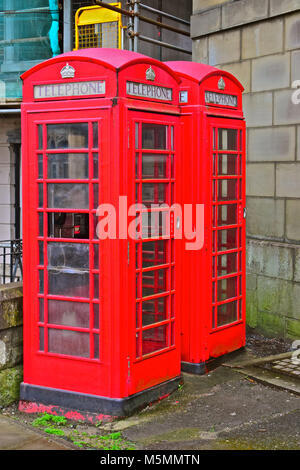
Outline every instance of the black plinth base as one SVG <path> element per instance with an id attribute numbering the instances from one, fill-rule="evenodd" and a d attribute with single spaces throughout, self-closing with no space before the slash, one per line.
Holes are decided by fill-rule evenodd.
<path id="1" fill-rule="evenodd" d="M 125 398 L 111 398 L 87 394 L 27 384 L 23 382 L 20 387 L 20 400 L 35 403 L 46 405 L 53 405 L 78 411 L 95 413 L 117 417 L 123 417 L 128 416 L 150 404 L 153 403 L 175 391 L 182 380 L 180 376 L 148 389 Z"/>
<path id="2" fill-rule="evenodd" d="M 235 351 L 228 353 L 217 358 L 213 358 L 201 363 L 181 362 L 181 369 L 183 372 L 200 375 L 203 375 L 213 370 L 219 366 L 227 360 L 236 356 L 246 348 L 242 347 Z"/>

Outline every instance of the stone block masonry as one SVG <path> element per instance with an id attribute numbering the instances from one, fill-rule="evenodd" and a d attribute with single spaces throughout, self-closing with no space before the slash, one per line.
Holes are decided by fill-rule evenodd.
<path id="1" fill-rule="evenodd" d="M 23 298 L 22 283 L 13 283 L 0 286 L 0 406 L 6 406 L 19 398 L 19 387 L 22 380 L 22 356 L 23 340 L 22 336 L 23 312 Z"/>
<path id="2" fill-rule="evenodd" d="M 292 95 L 295 91 L 293 83 L 300 78 L 300 0 L 257 0 L 205 1 L 194 0 L 194 13 L 192 17 L 193 60 L 210 64 L 233 73 L 245 87 L 243 102 L 247 128 L 247 234 L 248 240 L 247 263 L 247 306 L 248 324 L 268 335 L 274 335 L 292 339 L 300 339 L 300 145 L 300 105 L 293 102 Z"/>

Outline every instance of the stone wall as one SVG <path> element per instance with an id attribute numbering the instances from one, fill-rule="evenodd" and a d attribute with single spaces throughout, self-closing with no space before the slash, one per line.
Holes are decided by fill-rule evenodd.
<path id="1" fill-rule="evenodd" d="M 0 286 L 0 406 L 5 406 L 18 399 L 20 382 L 22 381 L 22 347 L 23 341 L 22 337 L 23 311 L 23 294 L 22 283 L 13 283 Z"/>
<path id="2" fill-rule="evenodd" d="M 210 64 L 233 73 L 245 86 L 244 107 L 247 124 L 247 198 L 248 272 L 247 305 L 248 323 L 267 334 L 293 338 L 300 338 L 300 145 L 300 104 L 293 104 L 291 99 L 293 91 L 292 82 L 300 79 L 300 0 L 241 0 L 229 1 L 207 0 L 194 0 L 194 13 L 192 17 L 191 33 L 193 40 L 193 60 Z"/>

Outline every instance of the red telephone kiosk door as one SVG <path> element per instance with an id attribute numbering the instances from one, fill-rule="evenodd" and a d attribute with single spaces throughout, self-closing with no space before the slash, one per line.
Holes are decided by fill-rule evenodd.
<path id="1" fill-rule="evenodd" d="M 131 160 L 134 165 L 135 178 L 131 193 L 134 197 L 130 201 L 137 205 L 135 212 L 139 226 L 136 240 L 130 242 L 135 255 L 135 268 L 132 280 L 135 284 L 135 293 L 136 319 L 135 330 L 134 357 L 131 386 L 134 391 L 138 391 L 144 388 L 146 384 L 150 385 L 154 378 L 150 371 L 156 369 L 155 377 L 159 377 L 159 370 L 167 371 L 170 378 L 174 373 L 174 367 L 179 359 L 178 351 L 175 347 L 179 340 L 179 333 L 177 329 L 178 317 L 175 324 L 175 304 L 177 300 L 175 282 L 179 261 L 180 251 L 175 248 L 173 216 L 169 209 L 174 203 L 177 196 L 177 189 L 175 181 L 175 161 L 178 157 L 177 146 L 179 117 L 141 112 L 129 111 L 130 117 L 132 138 Z"/>
<path id="2" fill-rule="evenodd" d="M 212 268 L 211 284 L 212 300 L 211 320 L 209 340 L 210 357 L 217 357 L 229 350 L 233 351 L 244 346 L 245 332 L 245 216 L 245 121 L 236 119 L 225 119 L 218 117 L 208 117 L 209 132 L 208 153 L 211 169 L 210 173 L 211 179 L 209 186 L 212 190 L 212 211 L 211 250 L 211 260 L 209 264 Z"/>

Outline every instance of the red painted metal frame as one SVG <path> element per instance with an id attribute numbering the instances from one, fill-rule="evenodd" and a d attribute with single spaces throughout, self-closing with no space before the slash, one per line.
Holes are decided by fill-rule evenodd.
<path id="1" fill-rule="evenodd" d="M 184 370 L 199 373 L 207 372 L 210 361 L 245 346 L 245 221 L 243 211 L 245 205 L 245 125 L 242 108 L 242 86 L 235 77 L 228 73 L 207 65 L 190 62 L 165 62 L 181 79 L 180 91 L 187 91 L 188 95 L 187 102 L 180 105 L 181 111 L 183 163 L 182 179 L 183 193 L 182 203 L 204 204 L 204 247 L 197 251 L 186 251 L 182 244 L 183 259 L 182 292 L 189 292 L 184 298 L 181 320 L 181 357 Z M 212 197 L 213 179 L 212 162 L 214 153 L 219 154 L 213 148 L 213 128 L 238 129 L 240 150 L 232 151 L 223 150 L 224 154 L 242 155 L 242 172 L 239 176 L 235 175 L 217 176 L 216 180 L 227 179 L 235 179 L 239 182 L 241 193 L 236 203 L 238 208 L 238 219 L 235 225 L 240 227 L 240 246 L 228 252 L 238 252 L 240 259 L 239 271 L 222 277 L 239 279 L 239 292 L 237 297 L 224 300 L 224 304 L 238 299 L 241 304 L 241 315 L 236 321 L 220 326 L 213 322 L 214 307 L 212 293 L 213 282 L 218 283 L 213 277 L 212 265 L 213 251 L 213 235 L 218 229 L 213 227 L 212 214 L 213 206 L 235 202 L 227 200 L 213 203 Z M 237 107 L 205 104 L 205 91 L 235 95 L 237 99 Z M 222 76 L 226 86 L 225 90 L 219 90 L 218 83 Z"/>
<path id="2" fill-rule="evenodd" d="M 99 242 L 99 269 L 94 269 L 92 249 L 89 255 L 90 275 L 99 274 L 99 300 L 94 298 L 93 283 L 90 283 L 89 298 L 75 297 L 73 301 L 99 305 L 100 319 L 99 330 L 94 328 L 92 312 L 90 316 L 89 328 L 70 327 L 55 325 L 56 329 L 86 332 L 90 333 L 90 357 L 71 356 L 47 352 L 47 344 L 48 315 L 46 306 L 42 322 L 38 315 L 38 299 L 70 300 L 65 295 L 48 295 L 47 257 L 46 242 L 88 243 L 90 248 L 98 243 L 93 234 L 95 211 L 93 203 L 93 185 L 99 184 L 99 201 L 119 207 L 119 196 L 124 195 L 128 196 L 128 205 L 135 203 L 135 166 L 134 123 L 145 121 L 173 126 L 176 141 L 175 172 L 180 172 L 179 149 L 179 137 L 178 78 L 167 66 L 149 58 L 126 51 L 100 50 L 96 49 L 64 54 L 37 66 L 24 74 L 22 114 L 24 265 L 24 384 L 111 398 L 121 398 L 130 396 L 180 376 L 179 329 L 177 325 L 180 306 L 180 291 L 171 293 L 177 296 L 175 318 L 167 321 L 175 325 L 174 344 L 168 343 L 170 347 L 136 359 L 135 290 L 136 261 L 135 256 L 135 240 L 119 239 L 106 239 Z M 94 179 L 92 174 L 93 156 L 97 151 L 91 144 L 92 130 L 89 123 L 89 143 L 87 149 L 46 149 L 46 123 L 89 122 L 99 121 L 99 179 Z M 106 79 L 106 95 L 99 97 L 34 100 L 32 87 L 36 84 L 57 82 L 61 69 L 67 62 L 76 69 L 76 81 L 99 79 Z M 47 183 L 80 183 L 89 185 L 89 209 L 67 209 L 38 207 L 38 183 L 43 185 L 44 205 L 47 200 Z M 90 165 L 88 178 L 83 180 L 71 179 L 45 179 L 47 168 L 47 153 L 88 153 Z M 48 238 L 47 230 L 47 216 L 48 212 L 89 213 L 89 239 Z M 142 83 L 150 63 L 155 71 L 158 83 L 173 89 L 173 99 L 171 103 L 130 98 L 126 96 L 126 80 L 133 79 Z M 43 127 L 44 147 L 38 150 L 37 127 L 40 123 Z M 44 294 L 39 293 L 38 271 L 45 271 Z M 93 356 L 95 334 L 100 334 L 99 359 Z M 39 266 L 38 241 L 44 242 L 44 264 Z M 43 213 L 44 231 L 39 237 L 38 228 L 38 213 Z M 38 155 L 43 155 L 43 178 L 38 178 Z M 40 350 L 38 327 L 44 327 L 44 350 Z M 120 228 L 120 222 L 117 218 L 117 233 Z M 63 79 L 65 83 L 75 79 Z M 181 262 L 178 254 L 178 267 Z"/>

